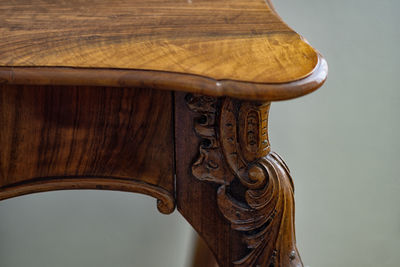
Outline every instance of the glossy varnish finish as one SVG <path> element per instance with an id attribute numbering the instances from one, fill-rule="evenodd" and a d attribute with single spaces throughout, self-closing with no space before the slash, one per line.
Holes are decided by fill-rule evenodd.
<path id="1" fill-rule="evenodd" d="M 221 267 L 303 267 L 296 245 L 294 225 L 294 187 L 288 167 L 276 153 L 272 152 L 268 137 L 268 112 L 272 101 L 290 99 L 310 93 L 322 85 L 327 75 L 327 64 L 321 55 L 281 20 L 267 0 L 73 0 L 69 1 L 27 0 L 1 1 L 0 13 L 0 200 L 28 193 L 62 189 L 106 189 L 145 193 L 158 198 L 158 209 L 164 213 L 172 212 L 176 203 L 179 211 L 202 237 Z M 215 265 L 213 260 L 196 263 Z"/>
<path id="2" fill-rule="evenodd" d="M 28 193 L 58 189 L 78 189 L 82 188 L 105 189 L 139 192 L 152 195 L 160 200 L 158 206 L 161 211 L 167 213 L 172 211 L 174 207 L 172 105 L 172 97 L 170 92 L 144 89 L 100 88 L 91 87 L 9 86 L 0 86 L 0 199 Z"/>
<path id="3" fill-rule="evenodd" d="M 325 62 L 313 48 L 283 22 L 264 0 L 198 0 L 194 1 L 172 0 L 73 0 L 69 1 L 16 0 L 0 4 L 0 67 L 6 68 L 0 73 L 0 78 L 9 83 L 23 83 L 23 80 L 32 79 L 22 67 L 38 67 L 59 68 L 58 84 L 65 84 L 69 82 L 62 79 L 64 69 L 67 76 L 72 74 L 69 68 L 104 69 L 110 71 L 94 84 L 88 84 L 84 75 L 73 73 L 76 80 L 89 85 L 134 85 L 140 82 L 146 86 L 155 84 L 162 89 L 201 92 L 212 95 L 229 95 L 234 97 L 266 99 L 270 100 L 292 98 L 309 92 L 317 88 L 326 77 Z M 54 77 L 53 72 L 42 71 L 40 81 L 47 81 L 49 85 Z M 157 82 L 142 76 L 147 74 L 140 71 L 150 71 L 164 82 Z M 116 83 L 114 69 L 124 70 L 124 75 L 119 75 Z M 298 84 L 290 84 L 304 79 L 314 73 L 313 78 Z M 179 73 L 182 85 L 173 81 Z M 291 92 L 297 87 L 296 93 Z M 114 84 L 110 80 L 114 78 Z"/>
<path id="4" fill-rule="evenodd" d="M 201 141 L 193 129 L 193 124 L 199 115 L 188 109 L 185 99 L 186 93 L 176 93 L 175 98 L 175 111 L 176 159 L 176 177 L 177 175 L 176 188 L 177 208 L 204 240 L 216 257 L 220 266 L 231 266 L 231 255 L 236 253 L 240 256 L 241 248 L 237 249 L 237 243 L 231 242 L 232 235 L 230 235 L 235 233 L 230 229 L 229 222 L 225 220 L 218 209 L 216 192 L 218 188 L 216 184 L 203 182 L 195 178 L 192 173 L 191 167 L 193 163 L 197 158 L 199 153 L 199 145 Z"/>
<path id="5" fill-rule="evenodd" d="M 179 160 L 184 154 L 193 155 L 194 152 L 188 149 L 197 143 L 199 148 L 194 160 L 180 164 L 177 159 L 177 174 L 178 208 L 210 246 L 222 266 L 248 267 L 253 266 L 267 266 L 298 267 L 303 265 L 296 247 L 294 227 L 294 212 L 293 183 L 288 167 L 276 153 L 270 151 L 270 144 L 268 138 L 268 115 L 270 104 L 235 100 L 228 98 L 215 98 L 207 96 L 187 94 L 183 96 L 177 93 L 176 103 L 177 115 L 188 120 L 182 125 L 176 124 L 176 133 L 178 140 L 185 138 L 186 145 L 177 140 L 177 156 Z M 182 115 L 184 102 L 190 111 Z M 191 120 L 192 130 L 186 128 Z M 218 233 L 218 238 L 214 237 L 212 233 Z M 208 224 L 211 220 L 215 224 Z M 193 213 L 192 207 L 196 207 Z M 198 198 L 202 204 L 198 203 Z M 189 141 L 192 145 L 188 146 Z"/>

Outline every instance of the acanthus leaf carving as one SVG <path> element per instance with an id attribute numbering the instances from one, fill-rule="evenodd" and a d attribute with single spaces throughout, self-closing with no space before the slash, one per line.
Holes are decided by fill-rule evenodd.
<path id="1" fill-rule="evenodd" d="M 203 140 L 200 145 L 200 154 L 192 167 L 192 173 L 198 179 L 220 184 L 217 193 L 218 206 L 222 214 L 230 223 L 232 229 L 241 232 L 243 242 L 248 248 L 247 254 L 243 258 L 233 260 L 233 265 L 239 267 L 303 267 L 296 245 L 294 226 L 294 211 L 293 182 L 286 164 L 276 153 L 270 151 L 268 136 L 268 121 L 269 103 L 261 103 L 241 101 L 228 98 L 216 98 L 207 96 L 187 94 L 186 100 L 190 109 L 200 115 L 194 122 L 194 128 L 196 132 Z M 231 186 L 236 178 L 243 190 L 234 191 Z"/>

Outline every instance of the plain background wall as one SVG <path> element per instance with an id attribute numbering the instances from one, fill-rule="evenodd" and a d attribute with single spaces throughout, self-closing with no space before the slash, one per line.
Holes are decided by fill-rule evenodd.
<path id="1" fill-rule="evenodd" d="M 271 107 L 270 126 L 271 143 L 287 162 L 294 176 L 296 189 L 296 205 L 297 241 L 304 263 L 312 267 L 335 267 L 339 266 L 354 267 L 399 267 L 398 255 L 400 250 L 400 54 L 400 0 L 275 0 L 275 7 L 285 21 L 308 39 L 327 59 L 329 66 L 329 75 L 325 86 L 311 95 L 292 101 L 277 103 Z"/>
<path id="2" fill-rule="evenodd" d="M 317 92 L 297 100 L 272 104 L 270 120 L 270 138 L 274 150 L 281 154 L 289 165 L 295 180 L 296 202 L 297 241 L 305 265 L 312 267 L 377 267 L 397 267 L 400 244 L 400 89 L 398 81 L 400 74 L 400 15 L 400 0 L 275 0 L 275 7 L 286 22 L 303 35 L 327 58 L 329 66 L 329 77 L 325 86 Z M 192 230 L 177 212 L 168 216 L 158 213 L 154 199 L 129 193 L 92 191 L 62 191 L 25 196 L 0 202 L 0 267 L 95 267 L 187 267 L 190 260 Z"/>

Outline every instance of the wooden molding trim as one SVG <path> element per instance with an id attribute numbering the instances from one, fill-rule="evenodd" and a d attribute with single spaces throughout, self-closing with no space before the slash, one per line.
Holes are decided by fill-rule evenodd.
<path id="1" fill-rule="evenodd" d="M 63 85 L 86 86 L 134 87 L 144 87 L 154 89 L 180 91 L 213 96 L 217 97 L 224 96 L 241 99 L 264 101 L 272 101 L 285 100 L 299 97 L 312 92 L 322 86 L 325 81 L 327 76 L 328 68 L 326 60 L 319 54 L 318 57 L 318 64 L 310 75 L 302 79 L 287 83 L 257 83 L 229 80 L 216 80 L 211 78 L 189 74 L 159 71 L 154 71 L 127 69 L 102 69 L 80 68 L 52 67 L 0 67 L 0 84 L 39 85 Z"/>
<path id="2" fill-rule="evenodd" d="M 261 103 L 241 101 L 228 98 L 216 98 L 205 96 L 188 94 L 186 98 L 187 104 L 191 110 L 199 114 L 194 123 L 194 130 L 202 140 L 199 150 L 199 155 L 192 166 L 192 175 L 200 180 L 215 183 L 220 185 L 217 191 L 217 204 L 221 213 L 230 224 L 231 229 L 241 233 L 241 241 L 247 249 L 241 254 L 245 256 L 238 258 L 233 254 L 232 264 L 237 267 L 262 266 L 274 266 L 299 267 L 303 265 L 297 249 L 294 226 L 294 191 L 293 182 L 288 168 L 281 158 L 275 153 L 270 151 L 270 147 L 268 139 L 268 121 L 269 103 Z"/>
<path id="3" fill-rule="evenodd" d="M 173 195 L 169 192 L 161 188 L 141 181 L 121 179 L 122 178 L 112 177 L 99 178 L 93 177 L 50 177 L 46 178 L 35 178 L 24 182 L 6 186 L 0 188 L 0 200 L 2 200 L 28 194 L 48 191 L 74 189 L 74 190 L 81 189 L 91 189 L 110 190 L 121 191 L 145 194 L 153 197 L 157 199 L 157 207 L 160 212 L 165 214 L 169 214 L 173 212 L 175 208 L 175 200 Z"/>

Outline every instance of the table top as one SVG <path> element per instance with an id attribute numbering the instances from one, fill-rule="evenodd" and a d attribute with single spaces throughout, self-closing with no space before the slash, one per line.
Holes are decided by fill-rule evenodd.
<path id="1" fill-rule="evenodd" d="M 124 86 L 137 86 L 202 93 L 218 96 L 224 95 L 255 100 L 281 100 L 300 96 L 310 92 L 321 86 L 327 75 L 326 61 L 304 39 L 285 24 L 276 13 L 270 3 L 263 0 L 70 0 L 61 1 L 52 0 L 14 0 L 0 2 L 0 82 L 7 83 Z"/>

